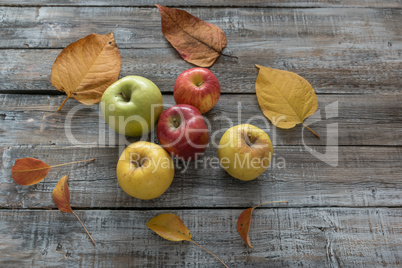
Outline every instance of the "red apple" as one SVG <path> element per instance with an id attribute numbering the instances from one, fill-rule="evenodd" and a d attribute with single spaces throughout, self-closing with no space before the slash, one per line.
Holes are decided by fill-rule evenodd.
<path id="1" fill-rule="evenodd" d="M 174 98 L 177 104 L 188 104 L 193 106 L 197 108 L 202 114 L 207 112 L 215 106 L 219 99 L 220 95 L 220 85 L 216 77 L 209 69 L 203 68 L 191 68 L 181 73 L 176 80 L 174 88 Z"/>
<path id="2" fill-rule="evenodd" d="M 162 112 L 159 118 L 157 126 L 157 136 L 162 147 L 173 156 L 185 160 L 195 160 L 196 157 L 203 154 L 208 144 L 209 136 L 207 125 L 198 109 L 193 106 L 184 104 L 180 104 L 171 107 Z"/>

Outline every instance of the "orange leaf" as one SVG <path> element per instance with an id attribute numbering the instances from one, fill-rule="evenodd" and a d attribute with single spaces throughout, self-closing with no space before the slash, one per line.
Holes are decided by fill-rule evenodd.
<path id="1" fill-rule="evenodd" d="M 179 9 L 169 8 L 156 4 L 161 14 L 162 30 L 165 37 L 178 52 L 183 59 L 191 63 L 201 67 L 210 67 L 222 53 L 221 53 L 227 42 L 225 35 L 221 28 L 215 25 L 206 22 L 192 15 L 185 11 Z"/>
<path id="2" fill-rule="evenodd" d="M 119 51 L 113 36 L 113 32 L 105 35 L 91 34 L 67 46 L 58 56 L 52 67 L 51 78 L 52 85 L 58 90 L 66 93 L 67 98 L 58 109 L 59 111 L 68 98 L 73 98 L 86 105 L 91 105 L 99 102 L 104 91 L 113 83 L 117 81 L 120 71 L 121 60 Z"/>
<path id="3" fill-rule="evenodd" d="M 191 235 L 189 230 L 178 216 L 173 214 L 160 214 L 147 222 L 147 227 L 154 231 L 159 235 L 164 238 L 171 241 L 191 241 Z"/>
<path id="4" fill-rule="evenodd" d="M 313 131 L 306 125 L 303 122 L 306 118 L 314 114 L 318 107 L 317 97 L 311 84 L 302 77 L 292 72 L 256 65 L 259 70 L 256 82 L 256 93 L 259 105 L 265 116 L 277 127 L 285 129 L 293 128 L 297 124 L 301 123 L 315 135 L 319 138 L 319 135 Z"/>
<path id="5" fill-rule="evenodd" d="M 73 212 L 71 207 L 70 204 L 70 192 L 67 183 L 68 175 L 67 175 L 63 177 L 58 181 L 58 182 L 52 193 L 53 199 L 57 206 L 60 211 L 64 212 L 69 213 Z"/>
<path id="6" fill-rule="evenodd" d="M 53 199 L 57 206 L 60 211 L 68 213 L 72 213 L 78 220 L 81 224 L 89 237 L 94 245 L 95 245 L 95 243 L 88 231 L 77 215 L 74 213 L 70 205 L 70 193 L 68 185 L 67 186 L 68 175 L 67 175 L 63 177 L 62 177 L 58 182 L 52 193 Z"/>
<path id="7" fill-rule="evenodd" d="M 32 185 L 38 183 L 44 179 L 51 168 L 66 165 L 83 162 L 92 161 L 96 159 L 71 162 L 52 166 L 50 166 L 38 159 L 32 158 L 21 158 L 16 160 L 14 165 L 12 168 L 12 177 L 17 184 L 24 185 Z"/>
<path id="8" fill-rule="evenodd" d="M 32 185 L 38 183 L 44 179 L 51 168 L 52 167 L 38 159 L 32 158 L 22 158 L 16 160 L 14 165 L 12 168 L 12 177 L 17 184 L 24 185 Z"/>
<path id="9" fill-rule="evenodd" d="M 240 235 L 246 244 L 251 248 L 252 248 L 249 236 L 249 231 L 251 223 L 251 218 L 253 210 L 258 207 L 264 204 L 273 203 L 286 203 L 289 201 L 275 201 L 271 202 L 265 202 L 258 205 L 254 207 L 250 208 L 247 209 L 242 212 L 238 219 L 237 225 L 237 229 Z"/>

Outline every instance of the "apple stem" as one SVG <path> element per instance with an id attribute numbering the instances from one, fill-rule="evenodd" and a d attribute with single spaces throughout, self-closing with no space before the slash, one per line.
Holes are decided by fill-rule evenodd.
<path id="1" fill-rule="evenodd" d="M 320 139 L 320 136 L 314 131 L 303 122 L 304 123 L 302 123 L 304 127 L 305 127 L 310 131 L 318 138 Z"/>
<path id="2" fill-rule="evenodd" d="M 173 119 L 173 123 L 176 129 L 177 128 L 179 127 L 179 123 L 177 122 L 176 118 Z"/>
<path id="3" fill-rule="evenodd" d="M 61 109 L 69 98 L 71 97 L 69 96 L 67 96 L 67 97 L 62 103 L 57 110 L 60 111 Z"/>
<path id="4" fill-rule="evenodd" d="M 118 93 L 121 94 L 123 96 L 124 100 L 128 102 L 130 99 L 122 92 Z"/>

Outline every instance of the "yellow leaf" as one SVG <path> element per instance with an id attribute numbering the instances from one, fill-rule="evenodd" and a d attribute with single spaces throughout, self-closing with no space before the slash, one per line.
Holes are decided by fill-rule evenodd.
<path id="1" fill-rule="evenodd" d="M 164 238 L 171 241 L 181 241 L 185 240 L 187 241 L 191 241 L 191 235 L 189 230 L 178 216 L 173 214 L 161 214 L 151 219 L 147 224 L 147 227 L 154 231 L 159 235 Z"/>
<path id="2" fill-rule="evenodd" d="M 261 109 L 266 117 L 277 127 L 285 129 L 293 128 L 297 124 L 301 123 L 311 131 L 318 137 L 318 135 L 303 123 L 305 119 L 315 113 L 318 107 L 317 98 L 313 88 L 307 80 L 300 76 L 292 72 L 256 65 L 259 70 L 256 82 L 256 94 Z"/>
<path id="3" fill-rule="evenodd" d="M 67 46 L 58 56 L 52 67 L 51 78 L 52 85 L 58 90 L 66 93 L 67 98 L 59 108 L 59 111 L 68 98 L 73 98 L 88 106 L 99 102 L 104 91 L 113 83 L 117 81 L 120 71 L 121 62 L 120 53 L 118 49 L 112 33 L 104 35 L 91 34 Z"/>

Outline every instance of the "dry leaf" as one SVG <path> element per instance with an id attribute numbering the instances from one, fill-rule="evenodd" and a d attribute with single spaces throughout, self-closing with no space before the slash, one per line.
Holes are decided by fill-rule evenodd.
<path id="1" fill-rule="evenodd" d="M 99 102 L 104 91 L 113 83 L 117 81 L 120 71 L 121 61 L 120 54 L 112 33 L 104 35 L 91 34 L 67 46 L 58 56 L 52 67 L 51 78 L 52 85 L 58 90 L 66 93 L 67 99 L 60 105 L 59 110 L 69 98 L 73 98 L 86 105 L 91 105 Z"/>
<path id="2" fill-rule="evenodd" d="M 71 213 L 77 218 L 90 238 L 93 244 L 95 245 L 95 243 L 91 236 L 79 218 L 73 211 L 70 205 L 70 192 L 67 183 L 68 175 L 67 175 L 63 177 L 58 181 L 58 182 L 52 193 L 53 199 L 57 206 L 60 211 L 67 213 Z"/>
<path id="3" fill-rule="evenodd" d="M 147 227 L 154 231 L 159 235 L 164 238 L 171 241 L 191 241 L 191 235 L 189 230 L 178 216 L 173 214 L 161 214 L 151 219 L 147 224 Z"/>
<path id="4" fill-rule="evenodd" d="M 197 243 L 192 240 L 192 236 L 189 230 L 178 216 L 174 214 L 169 214 L 161 214 L 153 218 L 147 222 L 147 227 L 154 231 L 159 235 L 164 238 L 171 241 L 190 241 L 196 245 L 209 253 L 219 260 L 225 267 L 228 267 L 223 261 L 214 254 Z"/>
<path id="5" fill-rule="evenodd" d="M 66 165 L 83 162 L 92 161 L 96 159 L 85 160 L 50 166 L 38 159 L 32 158 L 21 158 L 16 160 L 14 165 L 12 168 L 12 177 L 17 184 L 24 185 L 32 185 L 38 183 L 44 179 L 51 168 Z"/>
<path id="6" fill-rule="evenodd" d="M 237 225 L 237 229 L 240 235 L 246 244 L 251 248 L 252 248 L 249 236 L 249 231 L 251 222 L 251 218 L 253 210 L 258 207 L 264 204 L 273 203 L 286 203 L 289 201 L 276 201 L 272 202 L 265 202 L 258 205 L 254 207 L 250 208 L 247 209 L 242 212 L 238 219 Z"/>
<path id="7" fill-rule="evenodd" d="M 258 101 L 261 109 L 266 117 L 277 127 L 287 129 L 292 128 L 297 124 L 301 123 L 319 138 L 319 136 L 302 122 L 308 117 L 315 113 L 318 107 L 317 98 L 313 88 L 308 81 L 295 73 L 256 65 L 259 70 L 258 76 L 256 82 L 256 92 Z"/>
<path id="8" fill-rule="evenodd" d="M 162 32 L 166 38 L 179 53 L 183 59 L 195 65 L 202 67 L 210 67 L 222 53 L 221 53 L 227 42 L 225 35 L 221 28 L 215 25 L 206 22 L 194 16 L 183 10 L 165 7 L 160 5 L 156 5 L 160 11 L 162 26 Z"/>

